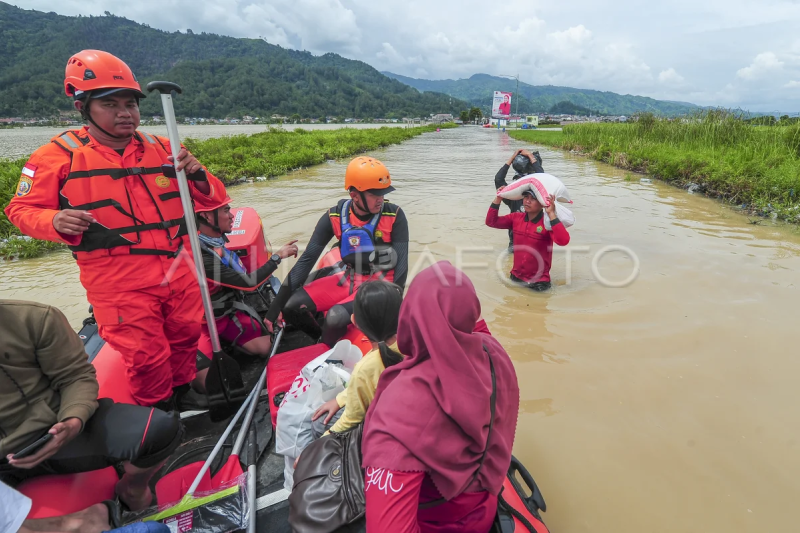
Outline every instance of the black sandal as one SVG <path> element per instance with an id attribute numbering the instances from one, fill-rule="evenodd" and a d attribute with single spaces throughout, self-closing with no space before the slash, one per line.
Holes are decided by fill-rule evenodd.
<path id="1" fill-rule="evenodd" d="M 106 500 L 102 502 L 107 508 L 108 512 L 108 518 L 109 524 L 113 530 L 114 529 L 122 527 L 122 511 L 120 502 L 117 500 Z"/>

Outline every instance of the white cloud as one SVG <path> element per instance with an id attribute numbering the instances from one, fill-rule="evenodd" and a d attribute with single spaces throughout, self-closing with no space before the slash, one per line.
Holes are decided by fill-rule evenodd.
<path id="1" fill-rule="evenodd" d="M 800 81 L 794 80 L 787 82 L 783 87 L 786 88 L 800 88 Z"/>
<path id="2" fill-rule="evenodd" d="M 747 67 L 742 68 L 737 71 L 737 77 L 747 80 L 753 80 L 761 78 L 766 74 L 773 72 L 780 69 L 784 66 L 784 62 L 779 59 L 773 52 L 765 52 L 757 55 L 752 63 Z"/>
<path id="3" fill-rule="evenodd" d="M 670 67 L 669 69 L 664 70 L 659 73 L 658 78 L 658 82 L 665 84 L 679 84 L 684 82 L 684 77 L 679 74 L 674 68 Z"/>

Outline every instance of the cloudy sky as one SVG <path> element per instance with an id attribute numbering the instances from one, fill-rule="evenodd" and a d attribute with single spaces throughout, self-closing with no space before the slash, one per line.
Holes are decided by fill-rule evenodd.
<path id="1" fill-rule="evenodd" d="M 760 111 L 800 112 L 800 0 L 664 0 L 660 3 L 631 0 L 600 2 L 596 0 L 508 0 L 504 1 L 444 0 L 135 0 L 122 9 L 120 0 L 6 0 L 24 7 L 68 15 L 99 15 L 106 11 L 168 31 L 191 29 L 241 37 L 261 37 L 274 44 L 318 53 L 333 52 L 369 63 L 378 69 L 426 79 L 463 78 L 478 72 L 493 74 L 518 74 L 525 83 L 562 85 Z"/>

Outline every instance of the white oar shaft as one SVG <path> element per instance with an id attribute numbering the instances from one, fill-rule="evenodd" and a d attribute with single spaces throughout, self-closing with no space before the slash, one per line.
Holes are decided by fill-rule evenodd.
<path id="1" fill-rule="evenodd" d="M 221 347 L 212 306 L 210 294 L 207 284 L 202 258 L 195 218 L 194 208 L 188 183 L 185 172 L 181 170 L 176 172 L 182 206 L 195 267 L 196 275 L 201 293 L 205 315 L 213 352 L 216 353 L 221 351 Z M 176 169 L 178 164 L 177 157 L 181 147 L 172 100 L 172 95 L 168 93 L 160 93 L 165 121 L 167 128 L 171 151 Z"/>
<path id="2" fill-rule="evenodd" d="M 247 530 L 247 533 L 256 533 L 257 510 L 256 501 L 256 493 L 257 489 L 256 484 L 256 465 L 251 463 L 248 467 L 248 506 L 250 514 Z"/>

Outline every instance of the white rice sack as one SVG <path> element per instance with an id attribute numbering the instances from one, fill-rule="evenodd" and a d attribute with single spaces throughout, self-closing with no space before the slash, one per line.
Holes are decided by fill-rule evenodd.
<path id="1" fill-rule="evenodd" d="M 566 203 L 572 203 L 572 201 L 566 187 L 561 180 L 554 176 L 546 173 L 537 173 L 522 177 L 514 181 L 504 188 L 498 195 L 503 198 L 511 200 L 521 200 L 524 192 L 532 191 L 540 203 L 544 206 L 549 205 L 549 195 L 554 195 L 558 201 Z"/>
<path id="2" fill-rule="evenodd" d="M 575 224 L 575 218 L 573 213 L 570 209 L 558 202 L 556 202 L 556 213 L 559 220 L 564 226 L 566 228 L 568 228 Z M 550 231 L 551 227 L 549 217 L 545 211 L 544 216 L 544 224 L 546 230 Z"/>

